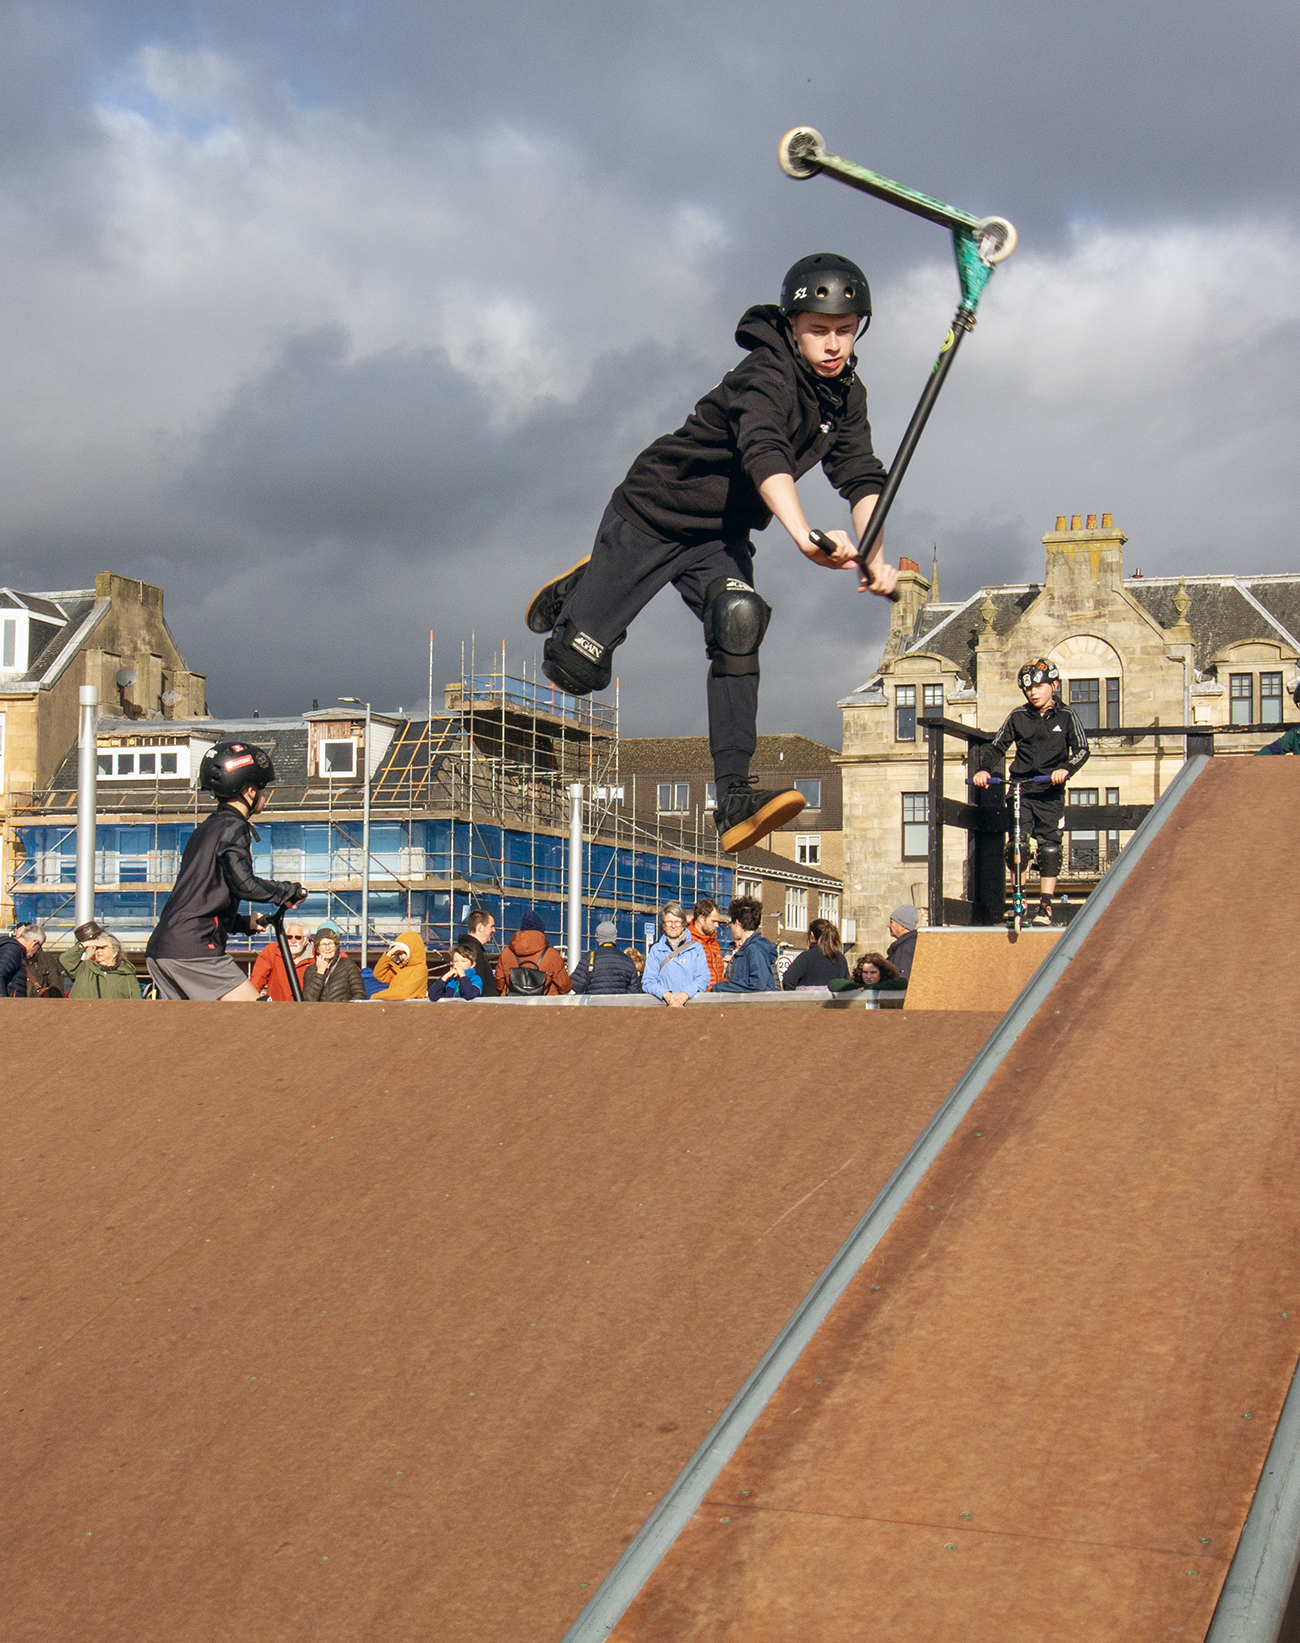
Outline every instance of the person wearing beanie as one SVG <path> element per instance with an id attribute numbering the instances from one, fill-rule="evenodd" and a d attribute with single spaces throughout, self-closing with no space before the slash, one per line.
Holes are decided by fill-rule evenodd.
<path id="1" fill-rule="evenodd" d="M 588 952 L 572 973 L 572 989 L 576 994 L 603 995 L 641 993 L 640 980 L 631 957 L 617 947 L 617 928 L 614 922 L 607 920 L 598 924 L 595 933 L 597 946 Z"/>
<path id="2" fill-rule="evenodd" d="M 518 933 L 502 950 L 494 975 L 501 994 L 554 996 L 572 991 L 572 983 L 559 952 L 548 944 L 542 917 L 530 909 L 521 916 Z M 538 971 L 545 977 L 544 981 L 533 978 Z"/>
<path id="3" fill-rule="evenodd" d="M 894 909 L 890 916 L 888 930 L 892 940 L 886 951 L 886 958 L 904 979 L 909 977 L 914 955 L 919 918 L 918 911 L 914 905 L 904 904 Z"/>

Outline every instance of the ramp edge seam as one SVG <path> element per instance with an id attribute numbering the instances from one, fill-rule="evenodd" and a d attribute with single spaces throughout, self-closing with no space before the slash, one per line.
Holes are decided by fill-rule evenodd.
<path id="1" fill-rule="evenodd" d="M 792 1314 L 708 1434 L 562 1638 L 561 1643 L 604 1643 L 703 1501 L 707 1493 L 902 1208 L 919 1185 L 1021 1033 L 1068 966 L 1187 791 L 1211 760 L 1205 754 L 1188 759 L 1137 829 L 1127 847 L 1032 976 L 835 1255 Z M 1295 1416 L 1300 1429 L 1300 1395 Z"/>

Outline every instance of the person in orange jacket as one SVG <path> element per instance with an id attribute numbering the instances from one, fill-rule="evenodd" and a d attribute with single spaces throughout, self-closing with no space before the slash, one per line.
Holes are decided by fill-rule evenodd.
<path id="1" fill-rule="evenodd" d="M 411 930 L 402 934 L 374 964 L 374 976 L 377 981 L 387 984 L 384 989 L 371 995 L 372 1000 L 391 1001 L 407 1001 L 415 999 L 427 999 L 429 980 L 428 967 L 423 941 L 418 932 Z"/>
<path id="2" fill-rule="evenodd" d="M 572 983 L 560 953 L 548 944 L 541 916 L 530 910 L 522 915 L 518 932 L 510 943 L 502 949 L 494 976 L 501 994 L 526 994 L 534 992 L 551 996 L 572 992 Z M 511 973 L 516 970 L 542 973 L 546 978 L 534 987 L 526 982 L 511 984 Z"/>
<path id="3" fill-rule="evenodd" d="M 250 973 L 251 984 L 272 1001 L 294 1001 L 277 942 L 272 941 L 260 951 Z M 301 987 L 313 957 L 305 926 L 295 923 L 286 925 L 286 937 Z"/>

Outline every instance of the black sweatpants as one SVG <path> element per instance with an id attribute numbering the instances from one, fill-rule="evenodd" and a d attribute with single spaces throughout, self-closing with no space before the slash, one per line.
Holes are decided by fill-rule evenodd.
<path id="1" fill-rule="evenodd" d="M 703 619 L 705 597 L 709 584 L 719 577 L 736 577 L 753 586 L 753 547 L 747 538 L 732 541 L 714 540 L 693 546 L 663 541 L 632 526 L 609 504 L 602 519 L 589 566 L 564 605 L 559 620 L 571 619 L 577 632 L 586 633 L 611 649 L 624 641 L 629 624 L 658 592 L 671 583 L 697 618 Z M 746 778 L 755 748 L 759 674 L 715 676 L 710 663 L 707 684 L 710 746 L 719 798 L 734 781 Z"/>
<path id="2" fill-rule="evenodd" d="M 1045 846 L 1059 854 L 1063 844 L 1065 812 L 1064 787 L 1054 786 L 1042 791 L 1022 790 L 1021 799 L 1020 834 L 1023 854 L 1031 837 L 1038 842 L 1040 864 Z M 1009 822 L 1014 814 L 1014 799 L 1010 794 L 1007 801 L 1008 817 Z M 1056 872 L 1049 870 L 1045 876 L 1059 876 L 1059 861 Z M 1008 860 L 1013 852 L 1013 848 L 1008 840 Z"/>

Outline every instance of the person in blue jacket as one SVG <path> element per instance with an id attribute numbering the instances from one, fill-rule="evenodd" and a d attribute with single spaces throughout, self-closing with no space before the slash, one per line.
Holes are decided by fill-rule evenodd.
<path id="1" fill-rule="evenodd" d="M 736 898 L 731 901 L 728 911 L 734 948 L 726 979 L 713 989 L 715 993 L 766 992 L 779 990 L 775 969 L 777 950 L 774 944 L 761 933 L 762 909 L 760 901 L 752 898 Z"/>
<path id="2" fill-rule="evenodd" d="M 664 905 L 661 914 L 663 934 L 647 954 L 642 982 L 642 992 L 659 998 L 668 1006 L 683 1007 L 690 998 L 709 989 L 711 979 L 704 947 L 693 938 L 687 927 L 687 914 L 681 903 L 674 901 Z"/>

